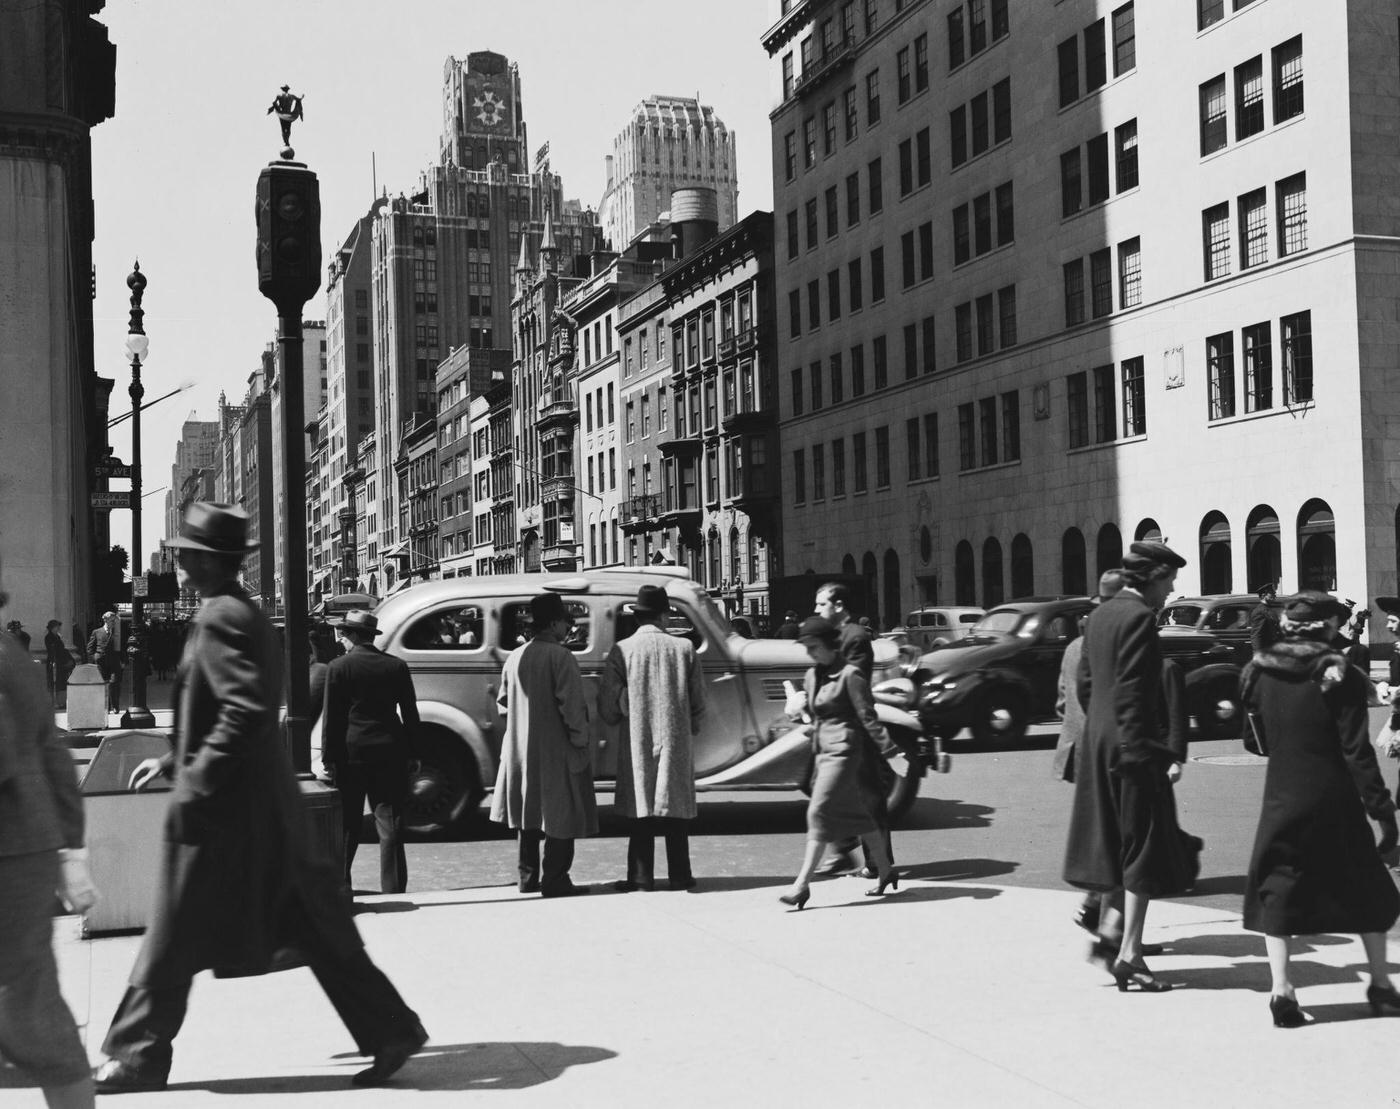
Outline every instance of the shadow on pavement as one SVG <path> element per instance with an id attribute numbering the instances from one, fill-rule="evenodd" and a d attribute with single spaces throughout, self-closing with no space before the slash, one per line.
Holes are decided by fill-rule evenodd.
<path id="1" fill-rule="evenodd" d="M 1245 891 L 1247 876 L 1242 875 L 1218 875 L 1199 880 L 1191 890 L 1185 893 L 1172 896 L 1171 901 L 1184 901 L 1211 896 L 1238 895 L 1242 897 Z"/>
<path id="2" fill-rule="evenodd" d="M 352 915 L 408 912 L 415 911 L 420 907 L 416 904 L 408 901 L 389 901 L 387 902 L 357 902 L 352 907 Z"/>
<path id="3" fill-rule="evenodd" d="M 814 901 L 808 903 L 807 910 L 841 909 L 855 907 L 896 906 L 902 903 L 945 901 L 960 898 L 983 900 L 994 898 L 1003 893 L 1000 889 L 983 887 L 910 886 L 907 890 L 902 886 L 898 889 L 891 891 L 880 897 L 850 899 L 828 904 L 818 904 Z"/>
<path id="4" fill-rule="evenodd" d="M 900 879 L 906 878 L 936 881 L 975 881 L 1012 873 L 1020 866 L 1020 862 L 982 858 L 944 860 L 911 865 L 899 864 Z"/>
<path id="5" fill-rule="evenodd" d="M 1175 985 L 1196 990 L 1252 990 L 1267 996 L 1272 986 L 1267 963 L 1263 959 L 1221 967 L 1175 969 L 1166 963 L 1154 964 L 1154 970 Z M 1361 967 L 1342 967 L 1294 958 L 1290 964 L 1290 976 L 1296 989 L 1322 985 L 1354 984 L 1357 989 L 1358 1005 L 1364 1005 L 1364 986 Z M 1174 943 L 1169 951 L 1174 954 L 1182 953 L 1182 949 Z"/>
<path id="6" fill-rule="evenodd" d="M 1263 936 L 1255 933 L 1225 933 L 1181 937 L 1167 941 L 1168 950 L 1173 954 L 1207 955 L 1225 958 L 1255 958 L 1264 959 L 1266 955 Z M 1323 947 L 1354 942 L 1350 937 L 1319 935 L 1308 937 L 1295 937 L 1293 950 L 1296 956 Z"/>
<path id="7" fill-rule="evenodd" d="M 523 1089 L 559 1078 L 569 1067 L 615 1059 L 616 1052 L 599 1047 L 542 1042 L 496 1043 L 428 1045 L 391 1082 L 388 1088 L 424 1091 L 461 1091 L 491 1089 Z M 256 1077 L 170 1084 L 167 1091 L 194 1090 L 237 1096 L 338 1091 L 350 1094 L 350 1071 L 291 1076 Z M 357 1056 L 343 1055 L 337 1059 L 349 1059 Z"/>
<path id="8" fill-rule="evenodd" d="M 996 808 L 951 798 L 935 797 L 920 797 L 903 818 L 897 822 L 894 831 L 990 827 Z"/>

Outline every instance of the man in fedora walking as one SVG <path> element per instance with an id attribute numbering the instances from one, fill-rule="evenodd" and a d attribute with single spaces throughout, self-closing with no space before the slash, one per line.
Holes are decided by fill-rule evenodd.
<path id="1" fill-rule="evenodd" d="M 170 754 L 142 762 L 131 775 L 131 788 L 140 790 L 158 774 L 174 778 L 158 865 L 161 871 L 152 916 L 128 984 L 102 1048 L 108 1058 L 95 1073 L 99 1094 L 165 1089 L 177 1033 L 183 1025 L 193 976 L 207 969 L 224 978 L 265 974 L 294 950 L 305 959 L 363 1055 L 373 1056 L 373 1065 L 353 1076 L 355 1085 L 382 1085 L 428 1038 L 418 1018 L 367 955 L 341 892 L 341 875 L 308 851 L 295 775 L 278 726 L 281 677 L 277 636 L 267 617 L 253 604 L 237 579 L 247 550 L 247 514 L 232 506 L 195 502 L 188 510 L 179 536 L 167 544 L 177 549 L 180 582 L 198 591 L 202 603 L 189 628 L 177 676 L 176 729 Z"/>
<path id="2" fill-rule="evenodd" d="M 694 888 L 687 824 L 697 815 L 692 742 L 707 704 L 701 667 L 695 648 L 688 640 L 668 634 L 662 623 L 671 606 L 664 587 L 643 584 L 631 609 L 639 622 L 635 633 L 612 647 L 603 670 L 597 703 L 600 717 L 609 724 L 626 723 L 627 734 L 619 741 L 615 801 L 617 811 L 631 821 L 626 878 L 613 885 L 622 892 L 654 888 L 655 835 L 665 838 L 669 882 L 673 890 Z"/>
<path id="3" fill-rule="evenodd" d="M 402 838 L 403 811 L 407 798 L 407 772 L 420 722 L 413 682 L 406 662 L 377 650 L 372 641 L 379 633 L 376 616 L 366 611 L 352 611 L 334 625 L 347 652 L 329 663 L 325 687 L 322 759 L 327 775 L 341 793 L 344 836 L 346 885 L 350 884 L 351 865 L 358 845 L 362 813 L 367 798 L 374 816 L 380 849 L 380 888 L 383 893 L 402 893 L 406 888 L 406 861 Z"/>

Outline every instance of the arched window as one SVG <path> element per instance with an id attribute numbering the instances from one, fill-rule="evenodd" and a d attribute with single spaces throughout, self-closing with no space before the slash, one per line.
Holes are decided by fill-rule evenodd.
<path id="1" fill-rule="evenodd" d="M 1153 518 L 1144 518 L 1137 526 L 1134 532 L 1134 541 L 1162 541 L 1162 535 L 1161 528 Z"/>
<path id="2" fill-rule="evenodd" d="M 1121 568 L 1123 548 L 1121 533 L 1114 523 L 1106 523 L 1099 529 L 1096 545 L 1096 573 L 1100 576 L 1107 570 Z"/>
<path id="3" fill-rule="evenodd" d="M 1032 543 L 1024 533 L 1018 533 L 1011 542 L 1011 593 L 1013 599 L 1031 596 L 1035 593 Z"/>
<path id="4" fill-rule="evenodd" d="M 878 567 L 876 556 L 868 550 L 862 558 L 861 573 L 864 579 L 865 595 L 865 612 L 869 616 L 872 626 L 878 628 L 880 623 L 878 584 Z"/>
<path id="5" fill-rule="evenodd" d="M 1088 593 L 1085 542 L 1082 532 L 1078 528 L 1072 527 L 1066 530 L 1062 538 L 1061 563 L 1062 567 L 1062 589 L 1064 593 L 1074 595 L 1083 595 Z"/>
<path id="6" fill-rule="evenodd" d="M 1213 511 L 1204 517 L 1200 526 L 1200 555 L 1202 592 L 1206 594 L 1227 593 L 1232 591 L 1232 550 L 1230 526 L 1225 516 L 1217 511 Z"/>
<path id="7" fill-rule="evenodd" d="M 902 608 L 899 557 L 892 548 L 885 552 L 883 563 L 884 583 L 883 609 L 885 614 L 885 628 L 891 628 L 903 622 Z"/>
<path id="8" fill-rule="evenodd" d="M 1336 589 L 1336 552 L 1334 515 L 1325 501 L 1313 499 L 1305 503 L 1299 512 L 1297 525 L 1299 580 L 1299 588 L 1329 591 Z"/>
<path id="9" fill-rule="evenodd" d="M 955 549 L 955 603 L 960 606 L 976 606 L 975 576 L 975 559 L 972 545 L 964 539 L 958 543 Z"/>
<path id="10" fill-rule="evenodd" d="M 857 572 L 857 566 L 856 561 L 853 555 L 847 554 L 842 561 L 841 573 L 846 576 L 854 576 Z"/>
<path id="11" fill-rule="evenodd" d="M 1274 509 L 1267 505 L 1258 505 L 1248 515 L 1246 529 L 1247 557 L 1247 578 L 1246 587 L 1251 591 L 1256 591 L 1267 582 L 1277 585 L 1282 576 L 1280 530 L 1280 522 Z"/>
<path id="12" fill-rule="evenodd" d="M 983 607 L 989 609 L 1004 602 L 1002 555 L 1002 547 L 996 538 L 988 538 L 984 543 L 982 550 L 982 579 Z"/>
<path id="13" fill-rule="evenodd" d="M 732 526 L 729 533 L 729 575 L 731 586 L 738 581 L 742 573 L 742 549 L 740 543 L 739 530 L 736 526 Z"/>

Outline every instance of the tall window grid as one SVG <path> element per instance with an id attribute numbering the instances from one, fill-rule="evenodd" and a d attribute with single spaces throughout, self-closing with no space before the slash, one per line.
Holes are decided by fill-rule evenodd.
<path id="1" fill-rule="evenodd" d="M 1208 281 L 1230 275 L 1230 263 L 1229 206 L 1227 201 L 1203 211 L 1203 230 L 1205 265 L 1205 279 Z"/>
<path id="2" fill-rule="evenodd" d="M 1266 189 L 1260 188 L 1238 197 L 1238 208 L 1240 228 L 1240 244 L 1241 270 L 1267 262 L 1268 238 Z"/>
<path id="3" fill-rule="evenodd" d="M 1209 419 L 1216 420 L 1234 417 L 1236 410 L 1235 382 L 1232 332 L 1206 337 L 1207 359 L 1207 373 L 1209 397 Z"/>
<path id="4" fill-rule="evenodd" d="M 1283 257 L 1305 250 L 1307 245 L 1306 173 L 1301 173 L 1278 182 L 1276 186 L 1277 218 L 1279 233 L 1279 256 Z"/>

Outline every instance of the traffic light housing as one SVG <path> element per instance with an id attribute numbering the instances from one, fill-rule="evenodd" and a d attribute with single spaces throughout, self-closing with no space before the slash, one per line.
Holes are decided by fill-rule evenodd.
<path id="1" fill-rule="evenodd" d="M 300 163 L 274 162 L 266 166 L 259 175 L 255 211 L 258 231 L 257 244 L 259 290 L 277 305 L 282 314 L 300 314 L 301 308 L 320 286 L 321 263 L 319 185 L 315 174 Z"/>

